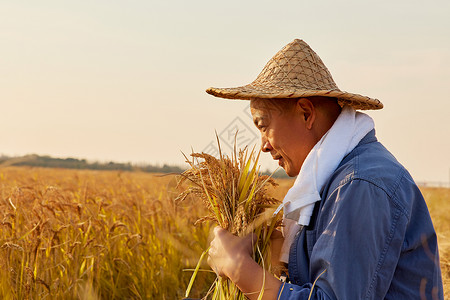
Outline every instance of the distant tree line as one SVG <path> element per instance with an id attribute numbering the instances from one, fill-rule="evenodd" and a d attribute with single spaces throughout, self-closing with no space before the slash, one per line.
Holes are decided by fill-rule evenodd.
<path id="1" fill-rule="evenodd" d="M 25 155 L 27 156 L 18 157 L 0 156 L 0 166 L 12 165 L 17 166 L 24 166 L 41 167 L 56 168 L 79 169 L 106 170 L 138 171 L 157 173 L 179 173 L 185 170 L 178 166 L 172 166 L 164 164 L 163 166 L 145 165 L 134 165 L 130 163 L 123 163 L 109 162 L 105 163 L 97 162 L 89 162 L 85 159 L 67 158 L 56 158 L 48 156 L 30 155 Z"/>
<path id="2" fill-rule="evenodd" d="M 85 159 L 69 158 L 56 158 L 49 156 L 41 156 L 33 154 L 19 157 L 0 156 L 0 166 L 23 166 L 42 167 L 55 168 L 78 169 L 105 170 L 139 171 L 153 173 L 180 173 L 186 170 L 178 166 L 164 164 L 163 166 L 157 166 L 153 165 L 124 163 L 109 162 L 105 163 L 97 162 L 90 162 Z M 283 169 L 278 169 L 272 176 L 276 178 L 288 178 Z M 270 175 L 272 172 L 267 171 L 262 174 Z"/>

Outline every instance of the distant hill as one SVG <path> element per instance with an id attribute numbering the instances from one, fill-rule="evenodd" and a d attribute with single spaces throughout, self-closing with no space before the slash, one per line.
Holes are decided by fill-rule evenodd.
<path id="1" fill-rule="evenodd" d="M 123 163 L 109 162 L 105 163 L 95 162 L 89 162 L 85 159 L 69 158 L 56 158 L 49 156 L 40 156 L 35 154 L 18 157 L 0 156 L 0 167 L 5 166 L 25 166 L 42 167 L 55 168 L 78 169 L 107 170 L 138 171 L 154 173 L 180 173 L 186 170 L 178 166 L 168 165 L 164 164 L 163 166 L 145 165 L 139 165 L 128 163 Z M 283 169 L 278 169 L 273 175 L 274 178 L 288 178 Z M 264 174 L 268 175 L 272 174 L 267 170 Z"/>

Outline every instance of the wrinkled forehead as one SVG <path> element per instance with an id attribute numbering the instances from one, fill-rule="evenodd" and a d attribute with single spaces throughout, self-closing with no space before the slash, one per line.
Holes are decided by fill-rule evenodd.
<path id="1" fill-rule="evenodd" d="M 298 99 L 256 99 L 250 101 L 250 107 L 252 111 L 260 110 L 265 111 L 269 113 L 277 112 L 278 113 L 284 113 L 290 110 L 294 107 L 294 105 Z"/>
<path id="2" fill-rule="evenodd" d="M 271 114 L 271 111 L 273 111 L 275 107 L 273 105 L 269 104 L 267 100 L 259 99 L 255 100 L 251 100 L 250 103 L 250 107 L 251 113 L 254 119 L 257 118 L 261 118 L 263 117 Z"/>
<path id="3" fill-rule="evenodd" d="M 275 101 L 271 99 L 255 99 L 250 101 L 250 108 L 253 109 L 263 109 L 265 110 L 270 109 L 274 109 L 276 106 Z"/>
<path id="4" fill-rule="evenodd" d="M 254 100 L 250 100 L 250 106 L 252 113 L 257 111 L 260 113 L 267 113 L 269 114 L 275 112 L 281 112 L 283 109 L 279 102 L 273 99 L 258 99 Z"/>

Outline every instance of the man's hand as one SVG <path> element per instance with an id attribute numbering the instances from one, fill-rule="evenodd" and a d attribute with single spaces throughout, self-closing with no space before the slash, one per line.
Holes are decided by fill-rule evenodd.
<path id="1" fill-rule="evenodd" d="M 214 227 L 214 237 L 210 245 L 208 263 L 218 276 L 230 278 L 233 282 L 238 276 L 236 270 L 239 270 L 244 260 L 251 259 L 253 244 L 252 233 L 245 237 L 238 237 L 230 233 L 226 230 L 220 227 Z"/>
<path id="2" fill-rule="evenodd" d="M 252 255 L 253 244 L 255 241 L 253 234 L 243 237 L 238 237 L 233 235 L 226 230 L 216 226 L 214 229 L 214 235 L 209 252 L 208 263 L 219 276 L 227 277 L 238 286 L 238 287 L 250 300 L 257 299 L 262 288 L 264 288 L 264 294 L 263 299 L 275 299 L 282 283 L 267 271 L 265 271 L 253 260 Z M 277 234 L 273 237 L 279 237 Z M 263 285 L 263 280 L 266 283 Z"/>

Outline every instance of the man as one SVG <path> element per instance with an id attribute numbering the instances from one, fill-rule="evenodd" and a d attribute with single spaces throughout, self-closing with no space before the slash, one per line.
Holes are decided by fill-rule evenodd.
<path id="1" fill-rule="evenodd" d="M 326 67 L 316 53 L 303 40 L 295 40 L 277 53 L 268 63 L 255 81 L 243 87 L 223 89 L 211 88 L 206 92 L 219 97 L 251 100 L 251 109 L 254 122 L 261 134 L 263 151 L 271 154 L 289 176 L 298 177 L 283 201 L 285 225 L 280 260 L 288 263 L 289 282 L 283 283 L 256 264 L 251 258 L 251 238 L 239 238 L 220 228 L 215 228 L 208 261 L 218 275 L 228 277 L 251 299 L 258 299 L 260 289 L 264 288 L 263 299 L 443 299 L 443 293 L 436 234 L 423 197 L 410 175 L 376 139 L 373 120 L 355 109 L 379 109 L 383 107 L 379 100 L 339 90 Z"/>

